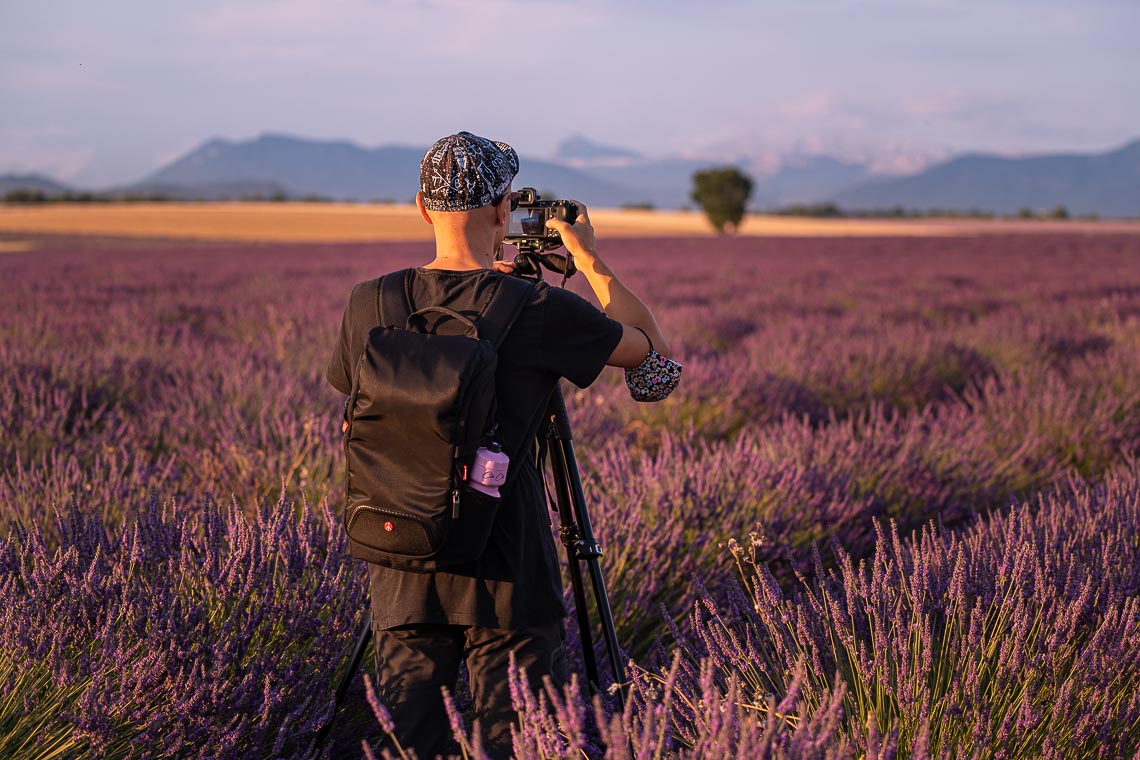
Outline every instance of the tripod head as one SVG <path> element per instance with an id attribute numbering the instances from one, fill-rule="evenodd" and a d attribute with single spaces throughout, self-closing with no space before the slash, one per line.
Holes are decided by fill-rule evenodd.
<path id="1" fill-rule="evenodd" d="M 562 254 L 550 253 L 543 253 L 544 249 L 540 242 L 537 247 L 532 247 L 520 240 L 518 244 L 519 254 L 514 258 L 516 276 L 534 280 L 543 280 L 542 267 L 563 275 L 563 283 L 577 272 L 572 255 L 567 252 Z"/>

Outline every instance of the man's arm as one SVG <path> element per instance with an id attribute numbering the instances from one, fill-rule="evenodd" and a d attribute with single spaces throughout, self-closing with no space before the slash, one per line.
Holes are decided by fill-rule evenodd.
<path id="1" fill-rule="evenodd" d="M 586 278 L 607 315 L 623 325 L 623 336 L 606 363 L 612 366 L 623 367 L 636 367 L 643 362 L 650 349 L 650 340 L 655 351 L 664 356 L 671 355 L 671 346 L 659 327 L 651 311 L 617 276 L 598 256 L 594 231 L 585 205 L 575 200 L 579 215 L 573 225 L 558 219 L 549 219 L 546 225 L 558 231 L 568 252 L 572 254 L 576 265 Z"/>
<path id="2" fill-rule="evenodd" d="M 363 342 L 353 337 L 358 333 L 353 328 L 353 304 L 362 298 L 371 298 L 375 287 L 375 281 L 357 284 L 353 289 L 346 304 L 337 340 L 326 368 L 326 380 L 337 390 L 347 396 L 351 393 L 351 370 L 354 358 L 350 346 L 359 345 Z M 348 427 L 347 421 L 342 421 L 342 432 L 346 432 Z"/>

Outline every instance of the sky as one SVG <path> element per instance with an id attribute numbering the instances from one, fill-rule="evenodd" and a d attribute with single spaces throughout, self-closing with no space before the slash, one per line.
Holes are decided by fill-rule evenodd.
<path id="1" fill-rule="evenodd" d="M 426 147 L 438 137 L 465 129 L 513 144 L 524 157 L 550 157 L 564 138 L 577 135 L 651 156 L 709 156 L 773 166 L 788 155 L 822 153 L 871 163 L 878 172 L 904 172 L 964 151 L 1007 154 L 1104 151 L 1140 137 L 1140 3 L 1133 0 L 689 0 L 576 0 L 565 2 L 530 0 L 200 0 L 182 3 L 147 0 L 0 0 L 0 172 L 40 172 L 82 187 L 99 188 L 136 181 L 213 137 L 245 141 L 267 132 L 321 139 L 345 139 L 369 148 L 394 144 Z"/>

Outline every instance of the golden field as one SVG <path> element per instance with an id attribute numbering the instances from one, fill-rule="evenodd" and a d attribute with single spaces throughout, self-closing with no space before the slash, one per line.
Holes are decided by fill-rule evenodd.
<path id="1" fill-rule="evenodd" d="M 225 203 L 50 204 L 39 206 L 0 206 L 0 233 L 143 237 L 291 242 L 376 241 L 431 240 L 431 228 L 420 217 L 414 206 L 386 204 L 288 203 Z M 740 234 L 752 236 L 926 236 L 1062 232 L 1140 232 L 1140 222 L 936 220 L 816 219 L 751 215 L 741 225 Z M 599 237 L 710 236 L 715 235 L 700 212 L 597 209 L 590 212 Z M 19 243 L 10 241 L 0 246 L 0 252 L 15 250 Z"/>

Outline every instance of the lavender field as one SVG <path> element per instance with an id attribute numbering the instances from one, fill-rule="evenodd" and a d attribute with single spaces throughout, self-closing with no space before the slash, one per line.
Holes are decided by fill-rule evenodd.
<path id="1" fill-rule="evenodd" d="M 514 747 L 523 758 L 1140 758 L 1140 236 L 1105 234 L 941 238 L 604 240 L 603 255 L 652 306 L 686 368 L 682 386 L 665 404 L 633 403 L 615 369 L 587 391 L 566 388 L 580 464 L 632 685 L 624 713 L 611 696 L 592 701 L 576 682 L 561 693 L 533 694 L 514 684 L 522 718 Z M 430 244 L 275 245 L 43 238 L 33 251 L 0 254 L 0 537 L 0 757 L 298 757 L 332 709 L 332 693 L 368 604 L 364 568 L 345 557 L 338 515 L 341 487 L 340 402 L 322 376 L 348 291 L 356 281 L 430 259 Z M 361 678 L 340 717 L 330 757 L 376 756 L 389 719 Z M 481 754 L 462 690 L 454 697 L 457 741 L 468 758 Z"/>

